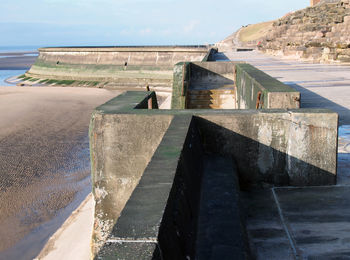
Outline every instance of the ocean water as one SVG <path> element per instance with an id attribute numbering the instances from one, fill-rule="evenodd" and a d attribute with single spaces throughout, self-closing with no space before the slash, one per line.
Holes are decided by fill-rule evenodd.
<path id="1" fill-rule="evenodd" d="M 0 46 L 0 53 L 15 52 L 30 52 L 37 51 L 38 47 L 39 48 L 43 46 Z"/>
<path id="2" fill-rule="evenodd" d="M 27 71 L 25 70 L 0 70 L 0 86 L 14 86 L 14 84 L 10 84 L 6 82 L 6 79 L 11 78 L 9 77 L 19 76 L 25 73 Z"/>

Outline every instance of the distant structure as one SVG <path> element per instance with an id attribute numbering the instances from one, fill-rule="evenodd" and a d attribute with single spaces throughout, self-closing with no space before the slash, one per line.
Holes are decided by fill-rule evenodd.
<path id="1" fill-rule="evenodd" d="M 319 0 L 310 0 L 310 6 L 313 6 L 319 3 L 321 1 Z"/>

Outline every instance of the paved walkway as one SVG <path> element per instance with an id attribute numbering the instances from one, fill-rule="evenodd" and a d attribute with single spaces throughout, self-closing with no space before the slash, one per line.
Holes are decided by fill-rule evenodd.
<path id="1" fill-rule="evenodd" d="M 327 108 L 339 113 L 339 125 L 338 174 L 336 186 L 318 187 L 305 187 L 301 188 L 289 187 L 276 188 L 259 191 L 242 192 L 242 197 L 246 210 L 246 223 L 252 250 L 257 259 L 350 259 L 350 145 L 350 66 L 314 64 L 282 59 L 264 55 L 255 51 L 253 52 L 239 52 L 221 53 L 217 55 L 218 60 L 230 60 L 245 61 L 255 66 L 270 75 L 287 84 L 301 92 L 301 108 Z"/>
<path id="2" fill-rule="evenodd" d="M 328 108 L 338 113 L 340 117 L 339 125 L 350 125 L 350 66 L 338 65 L 315 64 L 283 59 L 262 54 L 256 51 L 250 52 L 236 52 L 218 53 L 217 60 L 245 61 L 253 65 L 271 76 L 301 92 L 301 108 Z"/>

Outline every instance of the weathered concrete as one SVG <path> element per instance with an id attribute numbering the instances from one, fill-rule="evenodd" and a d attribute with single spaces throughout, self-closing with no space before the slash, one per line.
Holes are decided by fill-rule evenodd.
<path id="1" fill-rule="evenodd" d="M 350 125 L 350 99 L 344 97 L 350 96 L 350 66 L 315 64 L 286 59 L 281 59 L 255 51 L 253 52 L 230 52 L 218 54 L 216 58 L 219 60 L 245 61 L 254 66 L 287 85 L 288 85 L 301 93 L 300 108 L 315 108 L 328 109 L 339 113 L 339 125 Z"/>
<path id="2" fill-rule="evenodd" d="M 348 211 L 347 200 L 350 182 L 349 171 L 350 164 L 349 145 L 350 103 L 346 96 L 350 95 L 350 87 L 349 66 L 342 66 L 318 64 L 313 64 L 292 60 L 280 59 L 255 52 L 247 53 L 228 52 L 217 56 L 224 60 L 230 59 L 235 61 L 243 60 L 250 63 L 281 81 L 301 92 L 301 108 L 326 108 L 338 112 L 340 124 L 339 130 L 337 186 L 327 187 L 306 187 L 295 189 L 275 189 L 274 193 L 269 189 L 245 192 L 241 196 L 246 213 L 246 225 L 252 254 L 258 259 L 347 259 L 349 250 L 348 239 L 348 234 L 344 231 L 349 224 L 346 218 Z"/>
<path id="3" fill-rule="evenodd" d="M 166 115 L 155 118 L 151 115 L 141 115 L 143 116 L 121 114 L 114 117 L 108 116 L 108 107 L 112 106 L 113 110 L 120 104 L 113 104 L 113 100 L 103 105 L 103 112 L 98 107 L 91 119 L 90 139 L 93 188 L 96 203 L 95 212 L 95 229 L 93 235 L 96 246 L 107 237 L 111 229 L 128 199 L 132 193 L 151 158 L 154 153 L 171 121 L 172 116 Z M 132 100 L 128 100 L 134 107 L 140 99 L 140 93 Z M 153 124 L 144 124 L 149 121 Z M 137 143 L 135 137 L 139 138 Z M 144 95 L 141 91 L 141 96 Z"/>
<path id="4" fill-rule="evenodd" d="M 189 63 L 179 63 L 174 66 L 174 76 L 172 102 L 172 108 L 176 109 L 191 108 L 189 109 L 202 108 L 225 109 L 260 109 L 265 108 L 269 109 L 278 108 L 299 108 L 300 102 L 300 93 L 296 91 L 292 88 L 282 83 L 263 72 L 252 66 L 241 62 L 193 62 Z"/>
<path id="5" fill-rule="evenodd" d="M 95 250 L 104 243 L 104 239 L 111 234 L 113 227 L 117 223 L 115 231 L 108 241 L 113 244 L 112 248 L 117 247 L 114 242 L 133 241 L 152 243 L 146 248 L 154 248 L 149 252 L 157 253 L 156 248 L 167 248 L 169 242 L 172 246 L 177 243 L 184 245 L 176 252 L 194 255 L 190 245 L 194 243 L 193 237 L 181 242 L 162 240 L 160 220 L 150 228 L 154 232 L 150 240 L 145 240 L 144 228 L 137 219 L 134 228 L 130 228 L 136 235 L 118 233 L 131 221 L 132 217 L 122 217 L 126 223 L 116 222 L 120 212 L 124 209 L 128 216 L 132 213 L 148 209 L 137 206 L 145 204 L 142 200 L 150 196 L 142 192 L 142 183 L 164 167 L 164 163 L 157 163 L 157 152 L 151 157 L 157 147 L 161 155 L 166 151 L 174 151 L 175 159 L 180 150 L 170 145 L 164 151 L 156 135 L 167 136 L 171 128 L 167 128 L 180 116 L 191 116 L 200 134 L 200 141 L 206 153 L 232 157 L 237 165 L 241 187 L 247 188 L 270 185 L 311 185 L 334 184 L 336 179 L 337 114 L 324 110 L 229 110 L 225 112 L 212 110 L 157 110 L 133 109 L 133 107 L 146 108 L 150 98 L 155 98 L 151 93 L 129 92 L 107 103 L 96 110 L 93 117 L 90 130 L 94 191 L 97 202 L 95 216 Z M 178 171 L 182 167 L 188 168 L 198 164 L 189 163 L 182 166 L 179 162 L 174 183 L 166 189 L 178 190 L 179 185 L 176 179 L 190 178 L 179 183 L 193 183 L 192 174 L 181 175 Z M 157 204 L 158 209 L 162 212 L 171 205 L 171 201 L 178 201 L 177 197 L 168 196 L 167 206 Z M 192 141 L 182 148 L 183 153 L 181 158 L 185 161 L 189 158 L 185 151 L 195 145 Z M 113 195 L 126 188 L 131 191 L 118 197 Z M 130 254 L 136 245 L 132 243 L 133 247 L 129 248 L 124 244 L 125 252 Z M 161 223 L 168 223 L 169 216 L 164 214 Z M 124 206 L 135 186 L 136 188 L 125 208 Z M 102 249 L 101 257 L 112 252 Z M 156 183 L 162 180 L 151 178 L 148 182 Z M 191 229 L 185 228 L 187 236 L 192 233 Z M 193 131 L 189 131 L 187 135 L 196 136 Z M 182 221 L 178 223 L 193 223 L 193 221 Z M 193 210 L 195 203 L 191 203 L 189 207 Z M 185 141 L 177 140 L 177 146 Z M 189 214 L 189 210 L 183 210 L 183 214 Z M 191 195 L 195 190 L 188 189 Z M 136 185 L 141 178 L 140 187 Z M 181 126 L 189 128 L 187 123 Z M 172 259 L 170 255 L 163 259 Z M 155 125 L 160 126 L 156 132 Z M 144 152 L 147 156 L 140 157 Z M 171 225 L 166 227 L 171 230 Z M 143 217 L 143 213 L 138 213 Z"/>
<path id="6" fill-rule="evenodd" d="M 284 108 L 300 108 L 300 93 L 296 91 L 292 88 L 273 78 L 267 74 L 254 67 L 249 64 L 236 64 L 236 70 L 237 102 L 237 108 L 242 109 L 246 109 L 265 108 L 269 109 Z"/>
<path id="7" fill-rule="evenodd" d="M 191 122 L 192 115 L 176 116 L 172 121 L 161 143 L 157 149 L 137 186 L 108 238 L 107 242 L 100 251 L 97 258 L 113 257 L 115 259 L 137 259 L 134 252 L 141 252 L 143 255 L 142 259 L 184 259 L 188 256 L 194 259 L 195 247 L 195 238 L 197 226 L 198 208 L 200 193 L 200 181 L 203 169 L 202 164 L 203 158 L 199 136 Z M 144 252 L 145 247 L 153 248 Z M 132 257 L 125 258 L 126 254 Z M 161 256 L 155 257 L 159 252 Z M 134 244 L 137 240 L 138 244 Z"/>
<path id="8" fill-rule="evenodd" d="M 215 51 L 207 46 L 138 46 L 133 47 L 80 47 L 52 48 L 39 48 L 39 56 L 36 62 L 26 74 L 26 76 L 36 79 L 67 80 L 82 81 L 81 85 L 86 81 L 96 81 L 99 87 L 141 87 L 145 88 L 146 86 L 162 88 L 170 88 L 172 81 L 172 69 L 173 65 L 181 61 L 195 61 L 210 60 Z"/>

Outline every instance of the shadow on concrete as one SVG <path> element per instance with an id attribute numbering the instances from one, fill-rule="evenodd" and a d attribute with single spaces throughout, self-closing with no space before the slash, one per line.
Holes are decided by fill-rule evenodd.
<path id="1" fill-rule="evenodd" d="M 301 93 L 300 109 L 301 108 L 316 108 L 329 109 L 339 114 L 339 125 L 349 125 L 350 123 L 350 111 L 349 109 L 338 104 L 328 99 L 321 96 L 316 93 L 309 90 L 293 82 L 282 82 L 287 85 L 288 85 Z"/>
<path id="2" fill-rule="evenodd" d="M 280 186 L 284 186 L 293 185 L 291 186 L 325 185 L 336 184 L 336 175 L 312 165 L 271 147 L 258 142 L 250 138 L 244 136 L 222 126 L 200 117 L 196 117 L 196 123 L 201 135 L 202 144 L 206 153 L 232 157 L 238 169 L 240 187 L 244 189 L 255 188 L 259 187 L 263 189 L 267 185 Z M 263 158 L 265 165 L 271 166 L 262 173 L 259 163 Z M 298 176 L 294 176 L 290 173 L 296 169 L 298 170 Z"/>
<path id="3" fill-rule="evenodd" d="M 203 67 L 193 63 L 191 63 L 190 68 L 190 90 L 211 89 L 216 89 L 224 87 L 229 85 L 231 89 L 232 87 L 233 89 L 234 80 L 227 77 L 223 76 L 225 74 L 229 74 L 228 71 L 224 70 L 222 74 L 215 72 L 212 70 Z M 232 69 L 231 74 L 233 78 L 234 72 L 234 65 L 228 64 L 232 66 Z"/>
<path id="4" fill-rule="evenodd" d="M 131 259 L 135 259 L 135 254 L 143 259 L 185 259 L 187 255 L 192 259 L 231 259 L 232 255 L 238 256 L 234 259 L 252 259 L 248 245 L 242 245 L 243 238 L 246 231 L 245 219 L 240 217 L 245 213 L 239 213 L 234 218 L 225 218 L 221 214 L 226 214 L 232 206 L 227 203 L 221 203 L 215 194 L 224 194 L 236 186 L 238 190 L 243 190 L 247 192 L 266 189 L 275 186 L 300 185 L 318 185 L 335 184 L 336 178 L 333 174 L 235 132 L 222 126 L 200 117 L 193 117 L 184 143 L 177 140 L 176 144 L 183 143 L 180 159 L 177 163 L 167 163 L 161 157 L 161 151 L 165 151 L 163 145 L 169 149 L 169 143 L 160 144 L 141 179 L 140 183 L 134 191 L 122 212 L 120 217 L 114 227 L 111 238 L 118 238 L 116 243 L 111 242 L 104 245 L 95 259 L 113 257 L 113 259 L 123 259 L 127 256 Z M 161 185 L 164 190 L 164 175 L 170 175 L 176 172 L 171 185 L 166 186 L 167 192 L 156 192 L 154 188 Z M 258 162 L 262 152 L 273 156 L 264 157 L 265 163 L 272 166 L 266 171 L 261 172 Z M 234 175 L 236 171 L 239 178 L 239 184 L 227 185 L 227 173 Z M 200 225 L 199 219 L 209 212 L 199 211 L 204 202 L 207 206 L 203 209 L 210 209 L 210 215 L 205 217 L 205 225 Z M 204 178 L 212 178 L 213 173 L 217 176 L 215 185 L 203 185 Z M 237 200 L 232 200 L 237 211 L 244 211 Z M 192 199 L 198 197 L 199 189 L 201 193 L 213 194 L 213 196 L 201 196 L 201 200 Z M 144 229 L 151 230 L 155 237 L 148 236 L 146 241 Z M 300 172 L 298 176 L 290 176 L 290 172 L 296 169 Z M 228 164 L 220 158 L 231 158 L 233 164 Z M 206 230 L 197 230 L 193 225 L 193 220 L 200 227 Z M 163 200 L 162 194 L 169 194 L 164 202 L 158 203 Z M 144 204 L 151 203 L 152 207 L 151 217 L 149 207 Z M 153 188 L 145 191 L 145 183 Z M 285 239 L 282 227 L 279 236 Z M 213 242 L 210 237 L 221 237 Z M 197 252 L 205 252 L 199 258 Z M 211 161 L 210 168 L 206 168 L 209 160 Z M 217 172 L 232 166 L 224 172 Z M 206 156 L 197 156 L 205 152 Z M 204 167 L 205 174 L 200 173 Z M 235 223 L 227 223 L 229 219 Z M 200 183 L 200 189 L 195 188 Z M 168 138 L 168 131 L 164 138 Z M 162 172 L 161 178 L 158 171 Z"/>
<path id="5" fill-rule="evenodd" d="M 219 52 L 215 54 L 214 57 L 214 61 L 230 61 L 229 57 L 226 56 L 225 53 L 221 52 Z"/>

